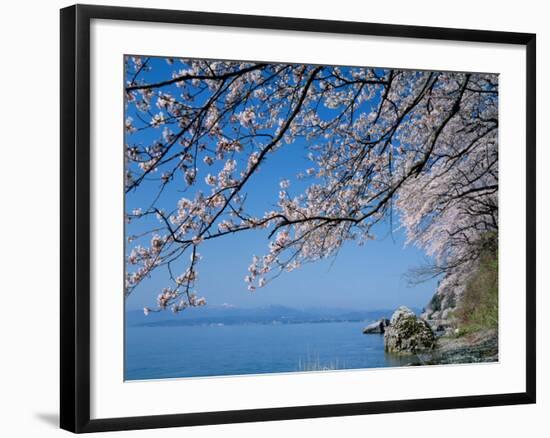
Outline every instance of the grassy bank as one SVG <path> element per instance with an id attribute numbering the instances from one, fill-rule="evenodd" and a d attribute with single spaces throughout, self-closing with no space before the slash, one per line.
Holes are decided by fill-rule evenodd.
<path id="1" fill-rule="evenodd" d="M 459 332 L 464 333 L 470 333 L 482 330 L 498 329 L 498 251 L 487 251 L 482 254 L 478 270 L 469 281 L 459 303 L 455 313 Z"/>

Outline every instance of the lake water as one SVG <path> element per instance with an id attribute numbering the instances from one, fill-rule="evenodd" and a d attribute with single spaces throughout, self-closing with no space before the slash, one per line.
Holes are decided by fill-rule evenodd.
<path id="1" fill-rule="evenodd" d="M 411 362 L 410 358 L 401 358 L 386 354 L 383 347 L 383 336 L 374 334 L 364 335 L 361 330 L 368 323 L 362 322 L 321 322 L 293 324 L 263 324 L 184 326 L 128 326 L 126 330 L 125 380 L 134 380 L 185 377 L 235 375 L 286 372 L 401 366 Z"/>

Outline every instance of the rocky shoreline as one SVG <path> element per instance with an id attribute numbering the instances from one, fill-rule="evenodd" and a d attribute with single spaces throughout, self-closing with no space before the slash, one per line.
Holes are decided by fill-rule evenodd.
<path id="1" fill-rule="evenodd" d="M 363 334 L 383 334 L 385 350 L 388 354 L 412 356 L 410 365 L 427 365 L 492 362 L 498 361 L 498 333 L 496 329 L 478 331 L 474 333 L 462 334 L 455 329 L 450 321 L 444 320 L 427 320 L 418 316 L 407 307 L 403 306 L 395 311 L 390 320 L 382 319 L 369 325 L 363 330 Z"/>
<path id="2" fill-rule="evenodd" d="M 498 362 L 498 331 L 494 330 L 486 330 L 458 337 L 446 335 L 442 336 L 437 339 L 436 346 L 430 354 L 417 354 L 418 365 L 454 364 L 467 363 Z"/>

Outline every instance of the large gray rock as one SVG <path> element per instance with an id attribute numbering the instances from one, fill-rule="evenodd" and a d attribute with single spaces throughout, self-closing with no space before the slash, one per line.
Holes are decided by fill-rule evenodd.
<path id="1" fill-rule="evenodd" d="M 370 324 L 363 329 L 363 334 L 384 334 L 386 327 L 388 327 L 390 323 L 389 319 L 384 318 Z"/>
<path id="2" fill-rule="evenodd" d="M 405 306 L 402 306 L 394 312 L 390 321 L 390 325 L 385 329 L 384 338 L 385 350 L 390 353 L 409 354 L 414 354 L 426 352 L 432 350 L 435 345 L 435 336 L 430 326 L 425 320 L 417 318 L 414 312 Z"/>

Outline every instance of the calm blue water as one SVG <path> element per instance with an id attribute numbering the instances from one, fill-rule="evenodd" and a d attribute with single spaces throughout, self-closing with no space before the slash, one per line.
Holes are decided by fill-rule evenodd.
<path id="1" fill-rule="evenodd" d="M 270 325 L 252 324 L 247 325 L 151 327 L 128 326 L 126 331 L 125 380 L 253 374 L 304 371 L 324 369 L 347 369 L 398 366 L 410 363 L 411 359 L 400 358 L 383 353 L 383 335 L 363 335 L 361 329 L 367 324 L 363 322 L 333 322 L 329 323 L 314 323 Z"/>

